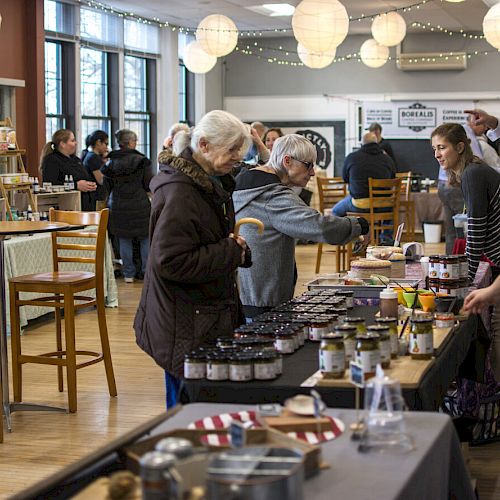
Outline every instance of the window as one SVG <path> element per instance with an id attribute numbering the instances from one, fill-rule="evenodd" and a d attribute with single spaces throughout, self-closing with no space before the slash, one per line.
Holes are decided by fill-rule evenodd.
<path id="1" fill-rule="evenodd" d="M 187 70 L 185 66 L 182 61 L 179 61 L 179 71 L 178 88 L 178 92 L 179 100 L 178 98 L 179 114 L 179 120 L 184 122 L 188 120 L 187 105 Z"/>
<path id="2" fill-rule="evenodd" d="M 144 154 L 149 157 L 151 152 L 151 116 L 150 101 L 148 93 L 148 78 L 147 59 L 128 55 L 124 59 L 124 79 L 125 109 L 125 127 L 134 131 L 138 136 L 138 140 L 137 149 Z"/>
<path id="3" fill-rule="evenodd" d="M 44 0 L 44 26 L 45 30 L 60 33 L 71 34 L 75 34 L 74 17 L 74 8 L 72 5 L 54 0 Z"/>
<path id="4" fill-rule="evenodd" d="M 115 46 L 120 46 L 123 44 L 122 35 L 122 25 L 121 18 L 92 9 L 91 10 L 82 8 L 80 11 L 80 34 L 81 38 L 103 44 Z"/>
<path id="5" fill-rule="evenodd" d="M 55 131 L 66 127 L 66 119 L 63 113 L 62 71 L 62 43 L 46 41 L 45 44 L 45 99 L 46 121 L 46 133 L 47 141 L 49 141 Z"/>
<path id="6" fill-rule="evenodd" d="M 158 27 L 156 26 L 140 23 L 134 20 L 129 20 L 125 19 L 124 24 L 124 42 L 125 48 L 132 50 L 155 54 L 159 54 L 159 34 Z"/>
<path id="7" fill-rule="evenodd" d="M 81 126 L 81 144 L 85 145 L 85 138 L 94 131 L 99 129 L 110 133 L 110 124 L 111 120 L 108 111 L 108 82 L 107 59 L 107 53 L 105 52 L 88 48 L 81 48 L 81 111 L 82 115 Z"/>

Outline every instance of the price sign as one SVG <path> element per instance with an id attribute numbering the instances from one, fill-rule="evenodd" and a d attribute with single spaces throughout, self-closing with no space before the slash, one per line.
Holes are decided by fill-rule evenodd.
<path id="1" fill-rule="evenodd" d="M 354 361 L 350 361 L 350 367 L 349 372 L 350 378 L 350 382 L 354 385 L 360 388 L 364 388 L 364 375 L 362 366 Z"/>

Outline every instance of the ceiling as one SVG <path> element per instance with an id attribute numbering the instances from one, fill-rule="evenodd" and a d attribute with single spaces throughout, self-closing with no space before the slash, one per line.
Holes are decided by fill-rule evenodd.
<path id="1" fill-rule="evenodd" d="M 188 27 L 196 27 L 199 21 L 209 14 L 219 13 L 226 15 L 232 19 L 240 30 L 250 30 L 283 29 L 291 27 L 291 17 L 271 17 L 250 11 L 246 7 L 268 3 L 284 3 L 277 0 L 220 0 L 105 0 L 104 3 L 122 11 L 126 11 L 148 18 L 158 18 L 162 21 L 168 21 L 173 24 Z M 408 25 L 412 22 L 430 23 L 454 30 L 461 29 L 472 32 L 482 32 L 482 21 L 488 9 L 487 3 L 491 4 L 499 0 L 466 0 L 460 3 L 455 3 L 439 0 L 429 0 L 418 9 L 414 8 L 409 12 L 401 13 L 406 20 Z M 397 8 L 402 8 L 418 2 L 418 0 L 341 0 L 346 8 L 349 15 L 355 18 L 364 15 L 375 14 Z M 351 23 L 349 34 L 364 34 L 370 32 L 371 21 L 367 19 L 360 22 L 356 21 Z M 300 0 L 285 0 L 290 4 L 297 5 Z"/>

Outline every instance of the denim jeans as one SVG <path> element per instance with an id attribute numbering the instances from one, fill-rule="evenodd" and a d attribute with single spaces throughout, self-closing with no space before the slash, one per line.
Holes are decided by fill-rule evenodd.
<path id="1" fill-rule="evenodd" d="M 340 201 L 332 208 L 332 212 L 334 216 L 342 217 L 346 216 L 347 212 L 369 213 L 369 209 L 361 209 L 354 206 L 352 202 L 352 197 L 348 194 L 344 199 Z"/>
<path id="2" fill-rule="evenodd" d="M 181 383 L 181 379 L 175 377 L 166 371 L 165 372 L 166 399 L 166 406 L 167 410 L 173 407 L 178 403 L 180 387 Z"/>
<path id="3" fill-rule="evenodd" d="M 129 278 L 135 277 L 136 271 L 133 259 L 133 240 L 128 238 L 119 238 L 120 255 L 122 259 L 123 263 L 122 269 L 124 277 Z M 148 238 L 140 240 L 141 267 L 143 275 L 145 273 L 149 250 L 149 242 Z"/>

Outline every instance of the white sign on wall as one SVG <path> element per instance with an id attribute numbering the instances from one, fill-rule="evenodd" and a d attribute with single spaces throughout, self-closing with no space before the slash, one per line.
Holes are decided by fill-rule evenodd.
<path id="1" fill-rule="evenodd" d="M 405 102 L 363 102 L 364 128 L 368 128 L 372 123 L 377 122 L 382 126 L 382 134 L 385 139 L 424 139 L 428 140 L 434 128 L 444 123 L 453 122 L 464 124 L 468 115 L 463 110 L 475 108 L 473 103 L 462 101 L 444 102 L 423 101 L 419 102 L 413 101 Z"/>

